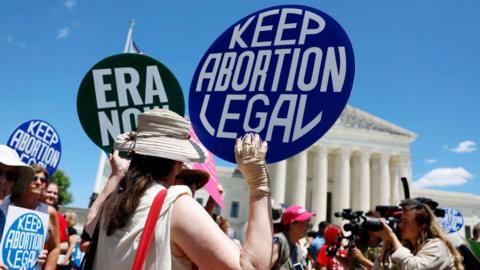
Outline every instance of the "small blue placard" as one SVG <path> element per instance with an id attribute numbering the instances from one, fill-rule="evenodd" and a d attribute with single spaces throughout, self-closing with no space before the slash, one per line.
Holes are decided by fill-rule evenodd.
<path id="1" fill-rule="evenodd" d="M 42 251 L 47 238 L 48 222 L 48 214 L 43 213 L 23 208 L 13 206 L 9 206 L 5 226 L 0 245 L 1 249 L 1 260 L 8 269 L 31 270 L 35 269 L 40 252 Z"/>
<path id="2" fill-rule="evenodd" d="M 462 227 L 464 223 L 464 220 L 462 215 L 458 210 L 451 208 L 443 208 L 445 211 L 445 216 L 437 219 L 443 228 L 445 232 L 449 233 L 453 233 L 459 231 Z"/>
<path id="3" fill-rule="evenodd" d="M 37 164 L 47 169 L 49 175 L 52 175 L 56 170 L 60 161 L 61 153 L 61 144 L 59 136 L 53 126 L 46 122 L 41 120 L 31 120 L 20 125 L 11 135 L 7 143 L 8 146 L 16 150 L 22 161 L 28 164 Z"/>
<path id="4" fill-rule="evenodd" d="M 270 143 L 266 159 L 268 163 L 284 160 L 304 150 L 319 140 L 337 120 L 346 105 L 352 89 L 355 70 L 354 53 L 348 36 L 338 22 L 323 12 L 313 8 L 299 5 L 284 5 L 269 8 L 250 14 L 227 29 L 209 48 L 198 65 L 191 84 L 189 98 L 189 112 L 193 127 L 201 142 L 212 152 L 221 158 L 231 162 L 235 162 L 233 150 L 235 139 L 249 132 L 259 133 L 262 138 Z"/>
<path id="5" fill-rule="evenodd" d="M 71 259 L 73 266 L 75 266 L 75 269 L 79 269 L 85 253 L 80 250 L 80 238 L 75 245 L 74 250 L 73 248 Z"/>

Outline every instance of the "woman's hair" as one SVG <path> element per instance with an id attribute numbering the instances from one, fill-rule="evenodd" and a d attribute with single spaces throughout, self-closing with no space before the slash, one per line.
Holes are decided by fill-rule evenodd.
<path id="1" fill-rule="evenodd" d="M 47 170 L 41 166 L 37 164 L 32 164 L 31 166 L 34 170 L 35 173 L 33 174 L 35 175 L 39 173 L 43 173 L 45 176 L 47 182 L 46 186 L 48 187 L 49 183 L 50 185 L 49 179 L 49 175 Z M 12 201 L 16 201 L 20 196 L 22 192 L 18 191 L 16 192 L 12 192 L 10 199 Z M 17 179 L 18 181 L 18 177 L 17 175 Z M 33 181 L 33 177 L 31 180 Z"/>
<path id="2" fill-rule="evenodd" d="M 32 165 L 33 170 L 34 168 L 35 174 L 42 173 L 45 175 L 47 182 L 48 184 L 49 180 L 49 175 L 47 170 L 41 166 L 37 164 L 33 164 L 35 165 Z"/>
<path id="3" fill-rule="evenodd" d="M 123 228 L 127 223 L 140 203 L 141 198 L 147 189 L 156 181 L 160 181 L 170 174 L 176 161 L 158 157 L 146 156 L 135 154 L 131 161 L 129 169 L 124 177 L 121 179 L 119 191 L 111 194 L 104 202 L 102 206 L 101 215 L 106 218 L 105 228 L 107 235 L 113 234 L 116 229 Z"/>
<path id="4" fill-rule="evenodd" d="M 66 212 L 65 214 L 65 218 L 67 222 L 67 226 L 70 227 L 74 227 L 76 224 L 76 214 L 73 212 Z"/>
<path id="5" fill-rule="evenodd" d="M 422 227 L 422 233 L 417 243 L 417 247 L 414 253 L 420 250 L 425 244 L 428 239 L 437 238 L 441 240 L 445 244 L 452 255 L 453 255 L 454 259 L 455 268 L 458 270 L 463 270 L 462 259 L 460 254 L 449 239 L 447 235 L 436 221 L 436 218 L 429 206 L 425 204 L 419 202 L 415 203 L 412 202 L 402 206 L 407 211 L 415 211 L 414 214 L 415 220 L 418 226 Z"/>

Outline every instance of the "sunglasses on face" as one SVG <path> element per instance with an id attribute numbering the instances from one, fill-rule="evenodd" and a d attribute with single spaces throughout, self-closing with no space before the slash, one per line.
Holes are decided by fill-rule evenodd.
<path id="1" fill-rule="evenodd" d="M 42 183 L 46 183 L 47 181 L 48 180 L 44 177 L 38 176 L 34 176 L 33 178 L 33 182 L 40 180 Z"/>
<path id="2" fill-rule="evenodd" d="M 16 181 L 17 177 L 17 173 L 14 171 L 6 171 L 2 169 L 0 169 L 0 177 L 4 177 L 9 181 Z"/>

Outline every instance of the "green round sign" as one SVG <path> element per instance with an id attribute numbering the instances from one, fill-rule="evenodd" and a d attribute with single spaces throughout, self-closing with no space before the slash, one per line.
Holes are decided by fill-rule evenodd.
<path id="1" fill-rule="evenodd" d="M 180 85 L 171 71 L 164 65 L 155 59 L 141 54 L 124 53 L 105 58 L 93 66 L 84 77 L 79 88 L 77 99 L 77 113 L 82 126 L 89 138 L 98 146 L 108 153 L 112 151 L 115 139 L 118 135 L 131 130 L 136 127 L 136 119 L 138 114 L 156 108 L 162 108 L 171 110 L 183 116 L 185 112 L 185 106 L 183 94 Z"/>

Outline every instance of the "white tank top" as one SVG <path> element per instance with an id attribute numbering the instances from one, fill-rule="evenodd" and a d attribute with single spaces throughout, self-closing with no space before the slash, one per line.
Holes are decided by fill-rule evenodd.
<path id="1" fill-rule="evenodd" d="M 147 217 L 152 203 L 156 195 L 164 188 L 162 185 L 155 183 L 146 191 L 132 217 L 127 223 L 125 227 L 118 229 L 110 236 L 106 236 L 106 232 L 101 225 L 100 229 L 97 249 L 95 257 L 94 269 L 116 270 L 131 269 Z M 190 189 L 186 186 L 181 185 L 170 187 L 163 205 L 156 225 L 154 237 L 153 237 L 145 259 L 144 269 L 153 270 L 167 270 L 171 269 L 178 270 L 191 270 L 191 262 L 184 257 L 177 258 L 171 254 L 170 239 L 170 228 L 172 208 L 174 202 L 180 195 L 187 194 L 191 196 Z M 102 218 L 102 226 L 104 223 L 105 218 Z"/>

